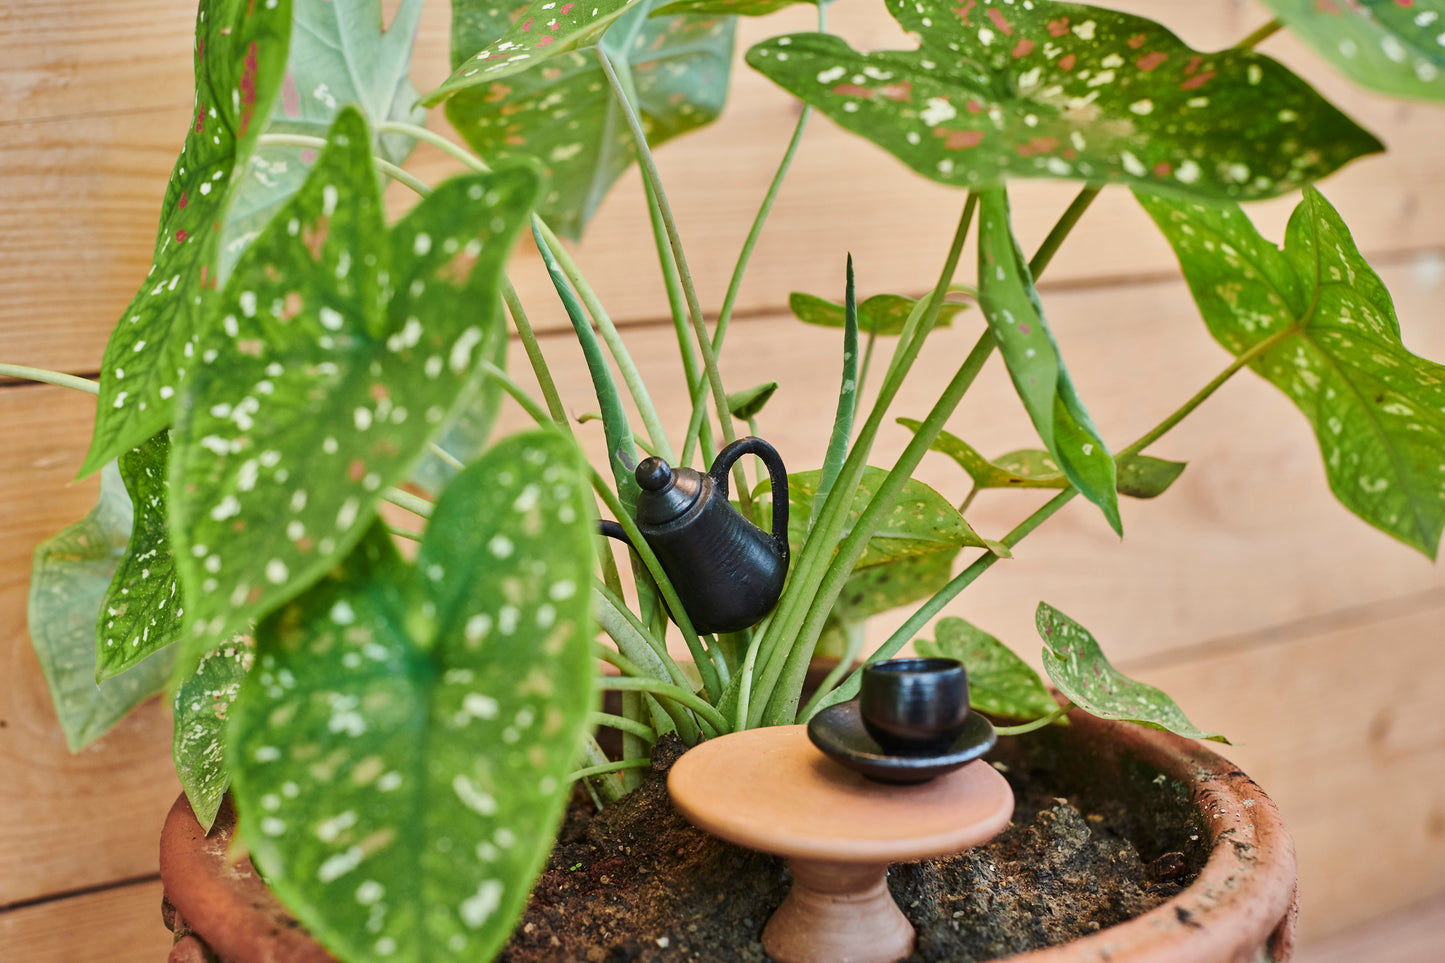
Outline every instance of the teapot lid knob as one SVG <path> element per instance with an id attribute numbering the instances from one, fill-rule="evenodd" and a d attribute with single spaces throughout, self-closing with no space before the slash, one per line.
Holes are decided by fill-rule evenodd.
<path id="1" fill-rule="evenodd" d="M 649 457 L 638 464 L 634 474 L 638 484 L 643 490 L 651 492 L 661 492 L 673 484 L 674 477 L 672 469 L 663 459 L 656 457 Z"/>

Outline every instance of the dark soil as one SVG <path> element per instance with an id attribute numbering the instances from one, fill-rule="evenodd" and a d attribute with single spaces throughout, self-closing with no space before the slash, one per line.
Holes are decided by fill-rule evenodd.
<path id="1" fill-rule="evenodd" d="M 912 963 L 966 963 L 997 958 L 1064 942 L 1136 916 L 1172 897 L 1197 874 L 1205 856 L 1187 807 L 1167 800 L 1144 811 L 1121 804 L 1110 788 L 1110 798 L 1090 798 L 1086 789 L 1069 797 L 1050 770 L 1003 741 L 994 755 L 1011 761 L 994 763 L 1009 780 L 1017 797 L 1014 820 L 993 843 L 957 856 L 892 867 L 889 888 L 918 932 Z M 527 912 L 500 960 L 509 963 L 700 961 L 707 963 L 763 963 L 768 959 L 759 941 L 763 925 L 785 896 L 789 883 L 783 860 L 725 844 L 695 829 L 672 809 L 666 792 L 665 773 L 683 749 L 674 739 L 660 743 L 643 787 L 599 815 L 580 788 Z"/>

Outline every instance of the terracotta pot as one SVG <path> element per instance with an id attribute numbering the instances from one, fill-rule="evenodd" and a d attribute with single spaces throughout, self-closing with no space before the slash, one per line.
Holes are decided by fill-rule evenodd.
<path id="1" fill-rule="evenodd" d="M 1030 759 L 1043 758 L 1061 785 L 1086 797 L 1107 795 L 1142 810 L 1188 812 L 1199 831 L 1198 847 L 1205 862 L 1197 879 L 1176 897 L 1142 916 L 1063 945 L 1009 957 L 1010 963 L 1281 963 L 1291 957 L 1297 909 L 1295 847 L 1276 807 L 1256 784 L 1226 760 L 1197 743 L 1170 734 L 1133 725 L 1105 722 L 1075 711 L 1069 727 L 1054 727 L 1028 736 Z M 172 928 L 183 938 L 171 955 L 171 963 L 201 961 L 195 941 L 203 940 L 224 963 L 334 963 L 333 957 L 308 937 L 266 889 L 248 859 L 229 854 L 235 814 L 226 806 L 209 837 L 203 833 L 183 796 L 172 809 L 162 834 L 161 871 Z M 991 757 L 1009 765 L 1023 765 L 1018 740 L 1002 740 Z"/>

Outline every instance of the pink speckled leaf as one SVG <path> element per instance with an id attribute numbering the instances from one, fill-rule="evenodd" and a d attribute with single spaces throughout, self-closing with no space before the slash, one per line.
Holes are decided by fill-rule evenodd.
<path id="1" fill-rule="evenodd" d="M 171 423 L 175 395 L 192 361 L 197 337 L 214 296 L 222 224 L 235 189 L 236 174 L 249 155 L 281 82 L 291 29 L 291 0 L 202 0 L 197 18 L 195 54 L 196 100 L 185 141 L 167 187 L 151 271 L 113 330 L 105 352 L 94 436 L 81 473 L 88 474 L 146 441 Z"/>
<path id="2" fill-rule="evenodd" d="M 530 69 L 547 60 L 595 41 L 626 12 L 643 0 L 532 0 L 513 19 L 511 27 L 457 65 L 451 77 L 422 100 L 425 106 L 434 106 L 459 91 L 491 85 L 499 80 Z M 492 19 L 512 12 L 492 0 L 457 0 L 453 3 L 454 19 Z M 453 60 L 460 52 L 454 44 Z M 459 34 L 454 23 L 453 38 Z"/>
<path id="3" fill-rule="evenodd" d="M 1248 51 L 1197 52 L 1155 22 L 1116 11 L 1041 0 L 1026 4 L 991 0 L 888 0 L 889 9 L 904 28 L 922 37 L 920 50 L 859 53 L 832 35 L 798 34 L 767 40 L 748 51 L 748 63 L 840 124 L 890 151 L 916 171 L 939 182 L 968 187 L 991 186 L 1011 177 L 1043 177 L 1136 184 L 1153 191 L 1242 200 L 1275 196 L 1319 179 L 1355 157 L 1382 149 L 1380 143 L 1324 100 L 1303 81 L 1268 57 Z"/>
<path id="4" fill-rule="evenodd" d="M 1445 0 L 1262 0 L 1290 29 L 1344 74 L 1360 84 L 1388 94 L 1438 101 L 1445 100 Z"/>
<path id="5" fill-rule="evenodd" d="M 242 257 L 220 299 L 219 323 L 202 338 L 198 367 L 188 381 L 173 440 L 170 529 L 190 622 L 200 638 L 222 638 L 239 631 L 322 576 L 366 531 L 383 488 L 399 483 L 471 384 L 476 362 L 502 334 L 499 291 L 501 272 L 516 232 L 536 196 L 539 181 L 532 169 L 514 166 L 448 180 L 392 229 L 385 227 L 366 124 L 357 110 L 346 108 L 307 181 Z"/>

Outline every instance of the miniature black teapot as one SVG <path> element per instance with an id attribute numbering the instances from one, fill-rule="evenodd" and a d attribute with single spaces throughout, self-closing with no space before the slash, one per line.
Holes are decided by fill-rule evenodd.
<path id="1" fill-rule="evenodd" d="M 744 437 L 721 449 L 707 474 L 685 467 L 674 468 L 655 456 L 638 463 L 634 475 L 641 489 L 636 510 L 636 523 L 672 583 L 696 631 L 702 634 L 738 631 L 753 625 L 774 608 L 782 592 L 789 562 L 787 474 L 776 449 L 758 437 Z M 759 455 L 768 469 L 773 495 L 771 535 L 749 522 L 728 501 L 728 473 L 734 462 L 745 453 Z M 625 531 L 616 522 L 602 521 L 602 534 L 628 541 Z"/>

